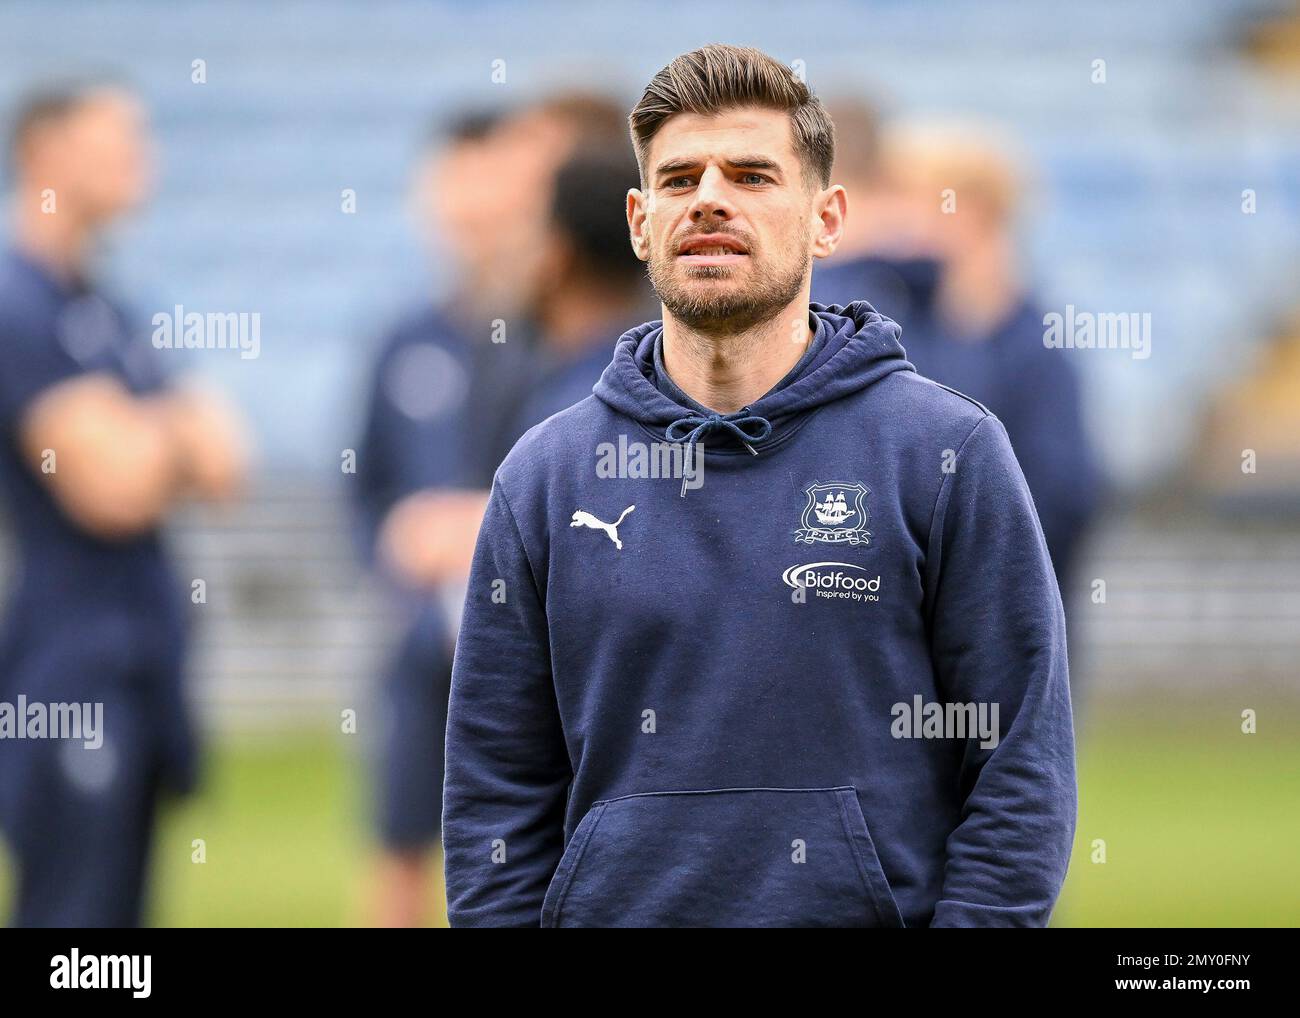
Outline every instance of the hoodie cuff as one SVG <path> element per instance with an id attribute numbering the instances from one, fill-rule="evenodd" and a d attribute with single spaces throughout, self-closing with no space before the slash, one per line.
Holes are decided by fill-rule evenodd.
<path id="1" fill-rule="evenodd" d="M 1002 906 L 980 905 L 947 899 L 938 901 L 933 918 L 930 924 L 931 928 L 1034 928 L 1045 927 L 1050 917 L 1050 909 L 1038 906 Z"/>

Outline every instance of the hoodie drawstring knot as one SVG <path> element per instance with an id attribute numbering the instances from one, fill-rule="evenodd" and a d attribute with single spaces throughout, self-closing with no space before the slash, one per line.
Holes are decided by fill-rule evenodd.
<path id="1" fill-rule="evenodd" d="M 696 444 L 710 432 L 720 430 L 731 434 L 753 455 L 759 455 L 750 443 L 761 441 L 769 436 L 773 426 L 768 419 L 743 410 L 735 414 L 725 416 L 715 413 L 707 415 L 691 414 L 669 424 L 665 431 L 665 438 L 671 442 L 686 442 L 688 456 L 694 457 Z M 684 477 L 681 497 L 685 497 L 686 481 Z"/>

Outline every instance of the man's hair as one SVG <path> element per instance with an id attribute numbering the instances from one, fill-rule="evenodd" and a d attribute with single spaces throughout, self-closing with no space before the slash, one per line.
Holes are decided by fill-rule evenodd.
<path id="1" fill-rule="evenodd" d="M 547 96 L 526 110 L 559 120 L 571 125 L 580 141 L 604 146 L 622 143 L 626 126 L 622 105 L 603 92 L 575 89 L 558 92 Z"/>
<path id="2" fill-rule="evenodd" d="M 552 223 L 571 244 L 576 258 L 586 272 L 609 286 L 632 291 L 642 286 L 646 278 L 643 264 L 630 249 L 624 206 L 627 190 L 636 184 L 637 166 L 624 146 L 611 150 L 578 150 L 557 171 L 550 213 Z"/>
<path id="3" fill-rule="evenodd" d="M 437 148 L 478 143 L 488 140 L 506 118 L 506 112 L 498 108 L 482 108 L 458 113 L 450 118 L 438 117 L 433 120 L 425 136 L 426 148 Z"/>
<path id="4" fill-rule="evenodd" d="M 977 122 L 932 120 L 906 122 L 895 126 L 884 138 L 884 157 L 893 176 L 923 186 L 928 182 L 934 190 L 949 186 L 964 197 L 965 208 L 979 208 L 995 222 L 1006 225 L 1014 221 L 1022 193 L 1027 189 L 1025 159 L 1014 141 L 994 126 Z"/>
<path id="5" fill-rule="evenodd" d="M 829 186 L 835 146 L 834 125 L 819 99 L 789 68 L 755 48 L 711 44 L 677 57 L 654 76 L 629 116 L 632 139 L 644 185 L 647 179 L 646 157 L 654 136 L 669 117 L 684 112 L 709 115 L 749 105 L 789 112 L 794 140 L 807 179 L 819 181 L 822 187 Z"/>
<path id="6" fill-rule="evenodd" d="M 856 182 L 871 181 L 879 176 L 882 168 L 882 117 L 879 108 L 856 94 L 829 98 L 825 104 L 837 127 L 837 141 L 834 172 L 838 180 L 843 184 L 847 178 Z"/>
<path id="7" fill-rule="evenodd" d="M 31 136 L 39 129 L 63 119 L 78 111 L 88 101 L 107 91 L 130 91 L 129 86 L 113 76 L 106 75 L 51 83 L 31 91 L 20 100 L 10 118 L 8 153 L 10 160 L 15 160 Z"/>

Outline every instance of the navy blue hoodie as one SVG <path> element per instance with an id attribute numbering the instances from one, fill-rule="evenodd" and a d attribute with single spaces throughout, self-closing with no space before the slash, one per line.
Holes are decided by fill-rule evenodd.
<path id="1" fill-rule="evenodd" d="M 1076 817 L 1074 751 L 1061 601 L 1033 504 L 1001 423 L 978 403 L 917 375 L 905 358 L 897 325 L 860 301 L 845 308 L 810 306 L 820 345 L 798 374 L 735 415 L 711 415 L 673 401 L 657 385 L 653 350 L 663 325 L 653 321 L 624 334 L 593 395 L 528 431 L 498 470 L 477 546 L 455 661 L 447 737 L 444 834 L 449 916 L 453 926 L 1036 926 L 1046 924 L 1067 868 Z M 608 476 L 609 450 L 684 439 L 704 444 L 702 484 L 671 477 Z M 993 739 L 955 723 L 978 712 L 997 720 Z"/>

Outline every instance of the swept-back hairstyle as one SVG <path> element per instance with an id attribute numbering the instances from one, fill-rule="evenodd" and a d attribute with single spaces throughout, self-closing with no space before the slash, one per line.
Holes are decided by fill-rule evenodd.
<path id="1" fill-rule="evenodd" d="M 654 76 L 629 116 L 632 139 L 644 185 L 647 179 L 646 157 L 652 140 L 664 121 L 678 113 L 688 112 L 705 115 L 745 106 L 757 106 L 786 111 L 790 117 L 795 146 L 802 162 L 806 179 L 828 187 L 834 158 L 835 138 L 833 123 L 819 99 L 788 67 L 755 48 L 712 44 L 679 56 Z"/>

